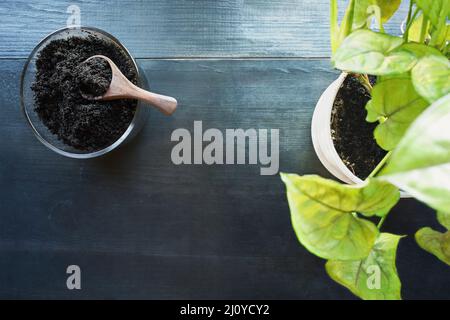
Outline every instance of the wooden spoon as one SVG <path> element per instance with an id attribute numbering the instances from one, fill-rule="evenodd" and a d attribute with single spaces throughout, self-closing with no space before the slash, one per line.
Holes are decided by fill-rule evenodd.
<path id="1" fill-rule="evenodd" d="M 177 101 L 175 98 L 150 92 L 142 89 L 138 87 L 128 80 L 122 73 L 113 61 L 107 57 L 102 55 L 95 55 L 85 60 L 87 61 L 94 58 L 101 58 L 107 61 L 111 67 L 112 75 L 111 84 L 103 96 L 93 97 L 84 93 L 81 93 L 85 99 L 94 100 L 101 100 L 132 99 L 136 99 L 144 101 L 150 104 L 166 115 L 171 115 L 176 109 L 177 105 Z"/>

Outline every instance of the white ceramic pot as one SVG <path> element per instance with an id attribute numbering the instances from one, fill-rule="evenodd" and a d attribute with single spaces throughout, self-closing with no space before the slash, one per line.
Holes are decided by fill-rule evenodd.
<path id="1" fill-rule="evenodd" d="M 342 181 L 349 184 L 361 183 L 363 181 L 352 173 L 347 167 L 341 159 L 334 146 L 331 134 L 331 115 L 334 102 L 338 91 L 347 75 L 346 73 L 342 73 L 323 93 L 317 103 L 313 115 L 311 128 L 312 140 L 315 151 L 320 161 L 329 172 L 337 178 Z"/>
<path id="2" fill-rule="evenodd" d="M 317 103 L 313 115 L 311 129 L 312 140 L 315 151 L 319 159 L 325 168 L 334 176 L 340 180 L 348 184 L 356 184 L 364 182 L 349 170 L 340 157 L 335 148 L 334 145 L 331 134 L 331 116 L 332 110 L 337 93 L 348 73 L 342 73 L 323 93 Z M 402 198 L 410 198 L 408 194 L 401 192 Z"/>

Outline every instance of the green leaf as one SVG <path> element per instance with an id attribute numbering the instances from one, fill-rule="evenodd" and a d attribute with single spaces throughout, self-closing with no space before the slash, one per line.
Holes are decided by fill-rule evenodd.
<path id="1" fill-rule="evenodd" d="M 417 58 L 417 61 L 421 58 L 429 56 L 441 56 L 441 55 L 440 51 L 432 47 L 423 44 L 408 42 L 410 43 L 405 43 L 400 46 L 397 50 L 400 51 L 405 51 L 413 55 Z"/>
<path id="2" fill-rule="evenodd" d="M 433 102 L 444 96 L 450 92 L 450 63 L 446 57 L 434 55 L 424 57 L 416 64 L 412 70 L 412 79 L 415 89 L 419 94 L 430 102 Z"/>
<path id="3" fill-rule="evenodd" d="M 450 8 L 450 2 L 447 0 L 415 0 L 416 4 L 423 12 L 429 19 L 433 26 L 436 28 L 440 27 L 443 21 L 445 22 L 446 18 L 449 14 Z"/>
<path id="4" fill-rule="evenodd" d="M 446 34 L 446 22 L 450 12 L 450 1 L 446 0 L 416 0 L 416 4 L 423 12 L 425 16 L 427 16 L 430 21 L 432 26 L 431 35 L 430 45 L 435 45 L 439 48 L 445 42 Z"/>
<path id="5" fill-rule="evenodd" d="M 443 233 L 434 230 L 428 227 L 426 227 L 419 230 L 415 235 L 416 241 L 422 249 L 434 255 L 439 259 L 449 265 L 450 265 L 450 231 Z M 448 229 L 446 230 L 450 229 L 450 214 L 446 212 L 442 211 L 438 211 L 437 216 L 439 223 Z"/>
<path id="6" fill-rule="evenodd" d="M 367 11 L 368 7 L 372 4 L 373 0 L 357 0 L 355 4 L 354 11 L 353 28 L 356 29 L 364 27 L 367 27 L 367 22 L 369 15 Z"/>
<path id="7" fill-rule="evenodd" d="M 387 22 L 397 10 L 402 0 L 358 0 L 355 4 L 354 22 L 353 25 L 354 28 L 368 27 L 367 24 L 368 17 L 372 15 L 373 11 L 371 8 L 380 8 L 380 13 L 381 23 Z"/>
<path id="8" fill-rule="evenodd" d="M 410 27 L 408 31 L 408 40 L 410 41 L 421 42 L 422 25 L 424 22 L 428 24 L 427 25 L 423 31 L 425 34 L 425 36 L 429 34 L 429 26 L 427 18 L 425 18 L 423 14 L 420 14 L 413 22 Z"/>
<path id="9" fill-rule="evenodd" d="M 429 104 L 417 94 L 413 86 L 408 74 L 396 78 L 382 79 L 373 87 L 372 94 L 372 99 L 367 103 L 366 108 L 368 112 L 367 121 L 371 122 L 380 121 L 379 125 L 375 128 L 374 135 L 379 146 L 386 150 L 392 150 L 398 143 L 410 125 L 426 108 Z"/>
<path id="10" fill-rule="evenodd" d="M 449 213 L 442 211 L 438 211 L 437 216 L 439 223 L 445 227 L 445 228 L 450 229 L 450 213 Z"/>
<path id="11" fill-rule="evenodd" d="M 394 14 L 397 10 L 401 4 L 401 0 L 375 0 L 375 4 L 379 6 L 381 10 L 381 18 L 383 23 L 387 22 Z"/>
<path id="12" fill-rule="evenodd" d="M 291 218 L 293 226 L 299 240 L 309 251 L 322 258 L 343 260 L 360 259 L 368 255 L 378 234 L 378 230 L 372 222 L 357 217 L 356 212 L 369 216 L 378 215 L 383 216 L 396 204 L 399 198 L 399 191 L 392 185 L 375 180 L 370 180 L 360 185 L 349 186 L 314 175 L 301 176 L 294 174 L 281 174 L 281 177 L 287 188 L 287 196 L 291 212 Z"/>
<path id="13" fill-rule="evenodd" d="M 434 103 L 418 117 L 408 130 L 389 158 L 385 167 L 377 178 L 388 181 L 439 211 L 447 212 L 450 207 L 450 106 L 450 93 Z"/>
<path id="14" fill-rule="evenodd" d="M 440 49 L 444 48 L 445 47 L 447 34 L 447 30 L 445 24 L 443 23 L 442 27 L 432 29 L 431 34 L 431 38 L 429 42 L 429 46 L 434 46 Z"/>
<path id="15" fill-rule="evenodd" d="M 397 273 L 396 264 L 396 254 L 399 241 L 401 236 L 385 233 L 381 233 L 369 255 L 366 259 L 353 261 L 341 261 L 331 260 L 326 263 L 326 270 L 330 277 L 335 281 L 349 289 L 352 293 L 365 300 L 401 300 L 401 283 Z"/>
<path id="16" fill-rule="evenodd" d="M 421 248 L 430 253 L 434 255 L 439 259 L 448 265 L 450 265 L 450 231 L 443 233 L 438 232 L 428 227 L 420 229 L 415 236 L 417 242 Z"/>
<path id="17" fill-rule="evenodd" d="M 384 75 L 405 73 L 411 69 L 416 62 L 416 58 L 414 54 L 404 50 L 394 50 L 403 44 L 403 39 L 385 34 L 375 32 L 368 30 L 358 30 L 349 35 L 343 42 L 334 55 L 332 61 L 335 67 L 341 70 L 358 73 L 377 75 Z"/>

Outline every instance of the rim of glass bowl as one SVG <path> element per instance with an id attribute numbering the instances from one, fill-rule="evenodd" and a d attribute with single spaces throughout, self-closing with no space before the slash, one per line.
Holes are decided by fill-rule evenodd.
<path id="1" fill-rule="evenodd" d="M 59 29 L 47 35 L 37 44 L 28 57 L 22 71 L 21 78 L 20 89 L 21 109 L 36 138 L 49 149 L 61 155 L 72 158 L 79 159 L 86 159 L 98 157 L 108 153 L 115 149 L 124 142 L 133 130 L 136 124 L 140 104 L 138 103 L 133 119 L 127 129 L 118 140 L 117 140 L 112 144 L 102 149 L 88 153 L 74 153 L 62 150 L 49 142 L 40 134 L 33 124 L 32 120 L 31 120 L 25 107 L 24 94 L 24 80 L 30 63 L 38 50 L 41 49 L 41 45 L 53 36 L 63 32 L 73 30 L 90 31 L 99 33 L 107 37 L 122 49 L 126 55 L 130 58 L 135 69 L 138 81 L 140 84 L 140 74 L 138 66 L 135 60 L 128 49 L 115 37 L 103 30 L 94 27 L 84 26 L 79 27 L 67 27 Z"/>

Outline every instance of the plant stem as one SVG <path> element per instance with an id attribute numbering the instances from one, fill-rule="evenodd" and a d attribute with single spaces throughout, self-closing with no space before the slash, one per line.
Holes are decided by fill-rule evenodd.
<path id="1" fill-rule="evenodd" d="M 392 151 L 389 151 L 376 167 L 370 174 L 368 177 L 369 178 L 375 177 L 384 166 L 391 155 L 392 153 Z"/>
<path id="2" fill-rule="evenodd" d="M 330 29 L 331 45 L 332 55 L 336 51 L 338 44 L 339 29 L 338 24 L 338 9 L 337 0 L 331 0 L 330 3 Z"/>
<path id="3" fill-rule="evenodd" d="M 362 86 L 364 86 L 366 90 L 370 93 L 371 93 L 372 89 L 373 89 L 369 79 L 367 75 L 365 74 L 355 74 L 355 77 L 358 79 Z"/>
<path id="4" fill-rule="evenodd" d="M 427 29 L 428 29 L 428 19 L 423 14 L 422 21 L 420 36 L 419 43 L 424 43 Z"/>
<path id="5" fill-rule="evenodd" d="M 420 11 L 420 9 L 418 8 L 416 8 L 412 17 L 409 22 L 408 22 L 403 36 L 404 36 L 405 41 L 409 40 L 408 39 L 408 35 L 409 31 L 410 28 L 417 16 Z"/>
<path id="6" fill-rule="evenodd" d="M 411 20 L 412 9 L 413 5 L 413 0 L 410 0 L 409 5 L 408 13 L 407 17 L 406 24 L 405 28 L 408 26 Z M 408 41 L 408 29 L 405 29 L 405 32 L 404 31 L 403 38 L 406 40 L 404 41 Z"/>
<path id="7" fill-rule="evenodd" d="M 371 173 L 368 178 L 375 177 L 384 166 L 391 155 L 393 151 L 389 151 L 385 156 L 380 162 L 377 166 Z M 377 226 L 378 230 L 380 230 L 388 214 L 388 212 L 386 215 L 382 217 Z"/>
<path id="8" fill-rule="evenodd" d="M 340 27 L 339 34 L 339 42 L 337 45 L 339 46 L 346 37 L 351 33 L 353 25 L 354 13 L 355 4 L 355 0 L 350 0 L 342 22 Z"/>
<path id="9" fill-rule="evenodd" d="M 377 229 L 380 230 L 386 219 L 388 215 L 387 213 L 386 215 L 381 218 L 377 226 Z"/>

